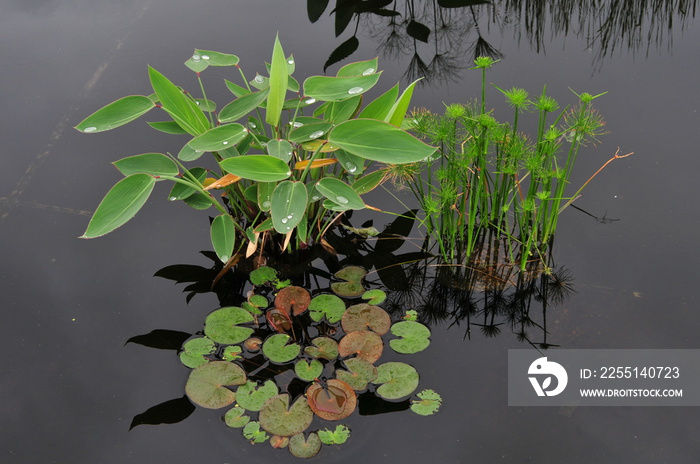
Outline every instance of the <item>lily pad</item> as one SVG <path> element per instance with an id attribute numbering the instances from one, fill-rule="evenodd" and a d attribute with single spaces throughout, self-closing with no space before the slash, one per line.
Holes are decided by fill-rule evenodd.
<path id="1" fill-rule="evenodd" d="M 350 430 L 347 426 L 343 425 L 339 425 L 332 431 L 328 429 L 320 430 L 317 432 L 320 439 L 322 443 L 329 445 L 337 445 L 344 444 L 350 436 Z"/>
<path id="2" fill-rule="evenodd" d="M 418 322 L 412 321 L 402 321 L 394 324 L 391 328 L 391 333 L 401 338 L 389 340 L 389 344 L 394 351 L 404 354 L 411 354 L 419 352 L 428 347 L 430 343 L 429 337 L 431 333 L 428 327 Z"/>
<path id="3" fill-rule="evenodd" d="M 439 394 L 432 390 L 426 389 L 417 394 L 419 400 L 412 400 L 410 408 L 414 412 L 420 415 L 424 415 L 425 416 L 435 414 L 442 404 L 442 399 Z"/>
<path id="4" fill-rule="evenodd" d="M 224 348 L 222 356 L 223 360 L 228 361 L 234 361 L 242 358 L 241 354 L 242 352 L 242 347 L 235 345 L 231 345 Z"/>
<path id="5" fill-rule="evenodd" d="M 270 445 L 274 448 L 279 449 L 287 447 L 289 443 L 289 437 L 284 437 L 276 435 L 273 435 L 270 439 Z"/>
<path id="6" fill-rule="evenodd" d="M 314 358 L 323 358 L 332 361 L 338 357 L 339 351 L 338 343 L 333 339 L 329 337 L 318 337 L 312 340 L 313 346 L 309 346 L 305 348 L 305 353 Z"/>
<path id="7" fill-rule="evenodd" d="M 236 401 L 239 406 L 249 411 L 260 411 L 266 400 L 280 393 L 274 381 L 268 379 L 264 384 L 260 386 L 255 382 L 249 381 L 239 387 L 236 391 Z"/>
<path id="8" fill-rule="evenodd" d="M 295 316 L 299 315 L 306 311 L 311 300 L 309 293 L 306 289 L 296 286 L 288 286 L 279 291 L 274 302 L 276 308 L 284 311 Z"/>
<path id="9" fill-rule="evenodd" d="M 261 266 L 250 273 L 249 278 L 252 284 L 257 286 L 276 281 L 277 279 L 277 271 L 271 267 L 265 266 Z"/>
<path id="10" fill-rule="evenodd" d="M 318 383 L 314 383 L 310 385 L 306 392 L 306 396 L 309 406 L 317 416 L 325 420 L 340 420 L 349 416 L 355 409 L 357 405 L 357 396 L 351 387 L 346 383 L 337 379 L 329 379 L 325 386 Z"/>
<path id="11" fill-rule="evenodd" d="M 411 321 L 417 321 L 418 317 L 418 314 L 416 310 L 408 310 L 403 318 L 404 320 Z"/>
<path id="12" fill-rule="evenodd" d="M 256 421 L 249 421 L 245 426 L 243 430 L 243 434 L 245 438 L 251 441 L 251 443 L 262 443 L 266 441 L 269 437 L 265 431 L 261 429 L 261 424 Z"/>
<path id="13" fill-rule="evenodd" d="M 345 382 L 353 388 L 353 390 L 360 391 L 366 390 L 369 383 L 375 381 L 378 375 L 377 368 L 371 363 L 361 358 L 351 358 L 344 361 L 345 367 L 349 370 L 336 369 L 336 377 L 340 380 Z"/>
<path id="14" fill-rule="evenodd" d="M 298 458 L 310 458 L 316 455 L 320 450 L 322 443 L 317 434 L 312 432 L 306 439 L 303 434 L 298 434 L 291 437 L 288 444 L 289 449 L 292 455 Z"/>
<path id="15" fill-rule="evenodd" d="M 362 359 L 372 364 L 380 358 L 383 351 L 383 343 L 381 337 L 375 332 L 362 330 L 348 333 L 339 341 L 339 354 L 344 357 L 356 354 L 358 358 Z"/>
<path id="16" fill-rule="evenodd" d="M 267 299 L 267 298 L 262 295 L 253 295 L 249 298 L 248 302 L 257 308 L 261 308 L 263 309 L 268 307 L 269 303 Z"/>
<path id="17" fill-rule="evenodd" d="M 300 345 L 293 343 L 288 345 L 287 343 L 291 337 L 285 334 L 276 334 L 267 338 L 262 347 L 263 353 L 269 360 L 278 363 L 285 363 L 291 361 L 297 357 L 301 350 Z"/>
<path id="18" fill-rule="evenodd" d="M 366 303 L 350 306 L 343 315 L 341 323 L 343 329 L 346 333 L 358 331 L 371 330 L 380 335 L 386 334 L 391 326 L 391 319 L 388 313 L 378 306 L 371 305 Z"/>
<path id="19" fill-rule="evenodd" d="M 259 418 L 262 428 L 272 434 L 282 436 L 291 436 L 302 432 L 308 428 L 313 419 L 313 413 L 306 400 L 302 395 L 289 407 L 290 398 L 288 394 L 280 394 L 268 399 L 260 410 Z"/>
<path id="20" fill-rule="evenodd" d="M 249 352 L 254 353 L 259 351 L 263 343 L 261 339 L 256 337 L 251 337 L 244 342 L 243 345 Z"/>
<path id="21" fill-rule="evenodd" d="M 270 327 L 280 333 L 285 333 L 291 330 L 293 324 L 291 318 L 285 310 L 273 308 L 266 311 L 266 318 Z"/>
<path id="22" fill-rule="evenodd" d="M 334 274 L 335 277 L 344 281 L 331 283 L 331 290 L 339 296 L 349 298 L 360 297 L 365 291 L 362 282 L 363 277 L 368 273 L 364 268 L 357 266 L 347 266 Z"/>
<path id="23" fill-rule="evenodd" d="M 324 368 L 322 363 L 316 359 L 314 359 L 309 362 L 305 360 L 299 360 L 295 365 L 295 372 L 298 377 L 302 380 L 310 382 L 319 377 L 322 373 Z"/>
<path id="24" fill-rule="evenodd" d="M 240 324 L 252 323 L 255 317 L 250 313 L 242 308 L 236 307 L 225 307 L 214 311 L 206 317 L 204 332 L 208 337 L 218 343 L 225 344 L 237 344 L 243 342 L 255 331 L 249 327 L 239 327 Z"/>
<path id="25" fill-rule="evenodd" d="M 346 308 L 345 304 L 342 299 L 335 295 L 327 294 L 321 294 L 314 297 L 311 301 L 308 307 L 311 319 L 316 322 L 320 322 L 325 317 L 328 322 L 332 324 L 336 323 L 341 320 Z"/>
<path id="26" fill-rule="evenodd" d="M 243 369 L 238 365 L 225 361 L 213 361 L 202 365 L 192 370 L 187 381 L 185 388 L 186 394 L 192 402 L 200 406 L 211 409 L 217 409 L 230 405 L 235 401 L 236 395 L 233 391 L 229 390 L 226 386 L 243 385 L 246 381 L 246 375 Z"/>
<path id="27" fill-rule="evenodd" d="M 227 411 L 224 416 L 224 420 L 227 426 L 234 428 L 240 428 L 245 426 L 250 421 L 250 417 L 244 414 L 246 409 L 236 406 Z"/>
<path id="28" fill-rule="evenodd" d="M 417 388 L 419 381 L 419 376 L 417 371 L 410 365 L 400 362 L 388 362 L 378 366 L 378 377 L 373 383 L 381 386 L 376 389 L 376 393 L 381 397 L 388 400 L 396 400 L 408 396 Z"/>
<path id="29" fill-rule="evenodd" d="M 385 301 L 386 297 L 386 293 L 379 289 L 374 289 L 366 291 L 362 296 L 362 299 L 369 300 L 368 304 L 372 305 L 376 305 L 380 304 Z"/>
<path id="30" fill-rule="evenodd" d="M 181 362 L 186 366 L 190 368 L 195 368 L 210 361 L 204 356 L 211 354 L 215 351 L 216 347 L 214 342 L 208 338 L 204 337 L 200 337 L 188 341 L 182 346 L 183 350 L 179 355 Z"/>

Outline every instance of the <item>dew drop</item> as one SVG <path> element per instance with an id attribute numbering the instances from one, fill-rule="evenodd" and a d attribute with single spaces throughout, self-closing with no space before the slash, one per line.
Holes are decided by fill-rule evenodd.
<path id="1" fill-rule="evenodd" d="M 249 122 L 248 124 L 249 128 L 254 129 L 258 126 L 253 122 Z"/>
<path id="2" fill-rule="evenodd" d="M 264 81 L 264 80 L 263 76 L 259 75 L 257 75 L 254 80 L 257 83 L 263 83 Z"/>
<path id="3" fill-rule="evenodd" d="M 303 102 L 307 104 L 312 104 L 316 102 L 316 99 L 314 98 L 308 98 Z"/>
<path id="4" fill-rule="evenodd" d="M 294 61 L 295 60 L 292 59 L 288 60 L 288 64 L 292 65 L 293 63 L 294 65 Z"/>
<path id="5" fill-rule="evenodd" d="M 348 204 L 348 199 L 345 199 L 347 198 L 341 196 L 337 196 L 336 198 L 336 202 L 339 204 L 344 205 Z"/>
<path id="6" fill-rule="evenodd" d="M 293 214 L 289 214 L 287 217 L 287 219 L 291 219 L 293 218 Z"/>
<path id="7" fill-rule="evenodd" d="M 320 197 L 315 195 L 313 196 L 312 197 L 312 201 L 317 201 L 321 198 Z"/>
<path id="8" fill-rule="evenodd" d="M 223 141 L 222 144 L 224 145 L 226 145 L 230 142 L 226 141 Z"/>
<path id="9" fill-rule="evenodd" d="M 94 126 L 89 126 L 91 127 L 87 127 L 82 131 L 87 133 L 96 131 L 98 129 Z"/>
<path id="10" fill-rule="evenodd" d="M 290 126 L 291 124 L 294 128 L 298 128 L 304 125 L 302 124 L 304 123 L 294 121 L 295 122 L 290 122 Z"/>
<path id="11" fill-rule="evenodd" d="M 191 59 L 192 59 L 193 62 L 199 62 L 201 58 L 201 56 L 197 54 L 194 54 Z"/>
<path id="12" fill-rule="evenodd" d="M 173 196 L 168 199 L 171 201 L 176 201 L 177 199 L 177 197 Z"/>
<path id="13" fill-rule="evenodd" d="M 351 162 L 346 162 L 348 163 L 345 163 L 346 170 L 351 173 L 355 172 L 357 170 L 357 166 L 355 165 Z"/>
<path id="14" fill-rule="evenodd" d="M 202 55 L 201 58 L 205 60 L 209 60 L 211 58 L 207 55 Z"/>
<path id="15" fill-rule="evenodd" d="M 286 218 L 282 218 L 281 221 L 284 225 L 285 224 L 288 222 L 288 218 L 284 217 Z"/>
<path id="16" fill-rule="evenodd" d="M 293 173 L 291 171 L 287 171 L 287 174 L 285 175 L 289 176 Z"/>
<path id="17" fill-rule="evenodd" d="M 353 87 L 348 90 L 348 94 L 353 95 L 355 95 L 361 93 L 364 89 L 361 87 Z"/>
<path id="18" fill-rule="evenodd" d="M 316 139 L 320 137 L 324 134 L 324 131 L 320 130 L 316 131 L 315 131 L 309 135 L 309 138 L 312 139 Z"/>
<path id="19" fill-rule="evenodd" d="M 263 208 L 269 208 L 271 206 L 271 202 L 269 201 L 264 201 L 262 204 Z"/>
<path id="20" fill-rule="evenodd" d="M 366 76 L 371 74 L 375 72 L 375 69 L 373 68 L 368 68 L 361 74 L 365 76 Z"/>

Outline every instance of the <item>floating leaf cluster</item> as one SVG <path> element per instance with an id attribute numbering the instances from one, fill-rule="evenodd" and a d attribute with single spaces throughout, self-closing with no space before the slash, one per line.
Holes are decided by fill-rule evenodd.
<path id="1" fill-rule="evenodd" d="M 357 410 L 361 394 L 373 396 L 378 401 L 406 400 L 406 404 L 419 385 L 419 374 L 410 364 L 396 361 L 380 362 L 387 349 L 403 355 L 423 351 L 430 343 L 430 330 L 410 312 L 396 321 L 380 306 L 386 296 L 381 289 L 366 290 L 364 284 L 365 269 L 351 265 L 338 271 L 330 287 L 333 293 L 316 293 L 313 297 L 308 290 L 281 280 L 274 269 L 262 266 L 249 275 L 254 288 L 248 295 L 245 307 L 225 307 L 214 310 L 206 317 L 203 334 L 185 342 L 180 352 L 181 362 L 192 369 L 185 389 L 187 396 L 194 404 L 210 409 L 229 408 L 222 417 L 227 426 L 242 429 L 243 436 L 252 443 L 269 442 L 274 448 L 286 448 L 296 457 L 309 458 L 317 454 L 323 445 L 344 444 L 350 436 L 350 430 L 345 424 L 335 424 L 335 428 L 309 430 L 315 421 L 337 422 L 346 419 Z M 430 389 L 417 394 L 410 407 L 414 412 L 424 415 L 434 413 L 440 405 L 441 398 Z"/>

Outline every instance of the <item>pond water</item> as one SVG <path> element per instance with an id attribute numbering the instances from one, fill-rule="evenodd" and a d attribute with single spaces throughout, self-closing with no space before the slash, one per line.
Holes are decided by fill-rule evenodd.
<path id="1" fill-rule="evenodd" d="M 211 265 L 198 251 L 210 249 L 206 215 L 154 197 L 131 223 L 102 239 L 78 240 L 101 195 L 120 177 L 109 162 L 131 154 L 179 150 L 176 143 L 141 124 L 91 137 L 70 129 L 90 112 L 124 95 L 149 93 L 146 66 L 152 65 L 176 81 L 196 86 L 192 73 L 182 65 L 195 47 L 237 54 L 250 69 L 268 59 L 276 32 L 297 61 L 297 76 L 320 74 L 331 51 L 353 35 L 355 21 L 336 39 L 331 6 L 315 24 L 309 21 L 305 2 L 272 1 L 258 2 L 131 0 L 109 1 L 68 0 L 23 2 L 6 0 L 0 20 L 4 152 L 0 174 L 0 226 L 4 364 L 1 383 L 3 432 L 0 461 L 8 463 L 296 462 L 288 453 L 249 443 L 220 422 L 219 412 L 199 409 L 179 424 L 129 428 L 133 417 L 160 403 L 182 397 L 187 372 L 172 351 L 151 349 L 125 341 L 158 328 L 194 333 L 218 303 L 215 294 L 196 295 L 188 305 L 181 286 L 153 275 L 160 269 L 175 264 Z M 590 184 L 576 204 L 590 215 L 569 208 L 560 220 L 554 255 L 557 263 L 570 270 L 577 293 L 547 312 L 547 342 L 566 348 L 699 348 L 697 298 L 697 188 L 700 94 L 697 90 L 700 46 L 694 2 L 634 2 L 641 11 L 620 13 L 607 41 L 586 37 L 590 23 L 572 21 L 567 34 L 561 27 L 567 8 L 530 7 L 528 2 L 497 2 L 496 10 L 451 10 L 449 45 L 420 44 L 417 53 L 428 64 L 436 52 L 464 67 L 478 35 L 505 56 L 488 77 L 503 89 L 516 85 L 538 93 L 544 84 L 559 101 L 571 101 L 569 90 L 608 94 L 596 101 L 610 132 L 578 160 L 574 183 L 581 184 L 620 148 L 635 155 L 612 163 Z M 350 443 L 324 449 L 317 459 L 326 462 L 386 462 L 695 463 L 700 457 L 697 409 L 682 407 L 523 408 L 507 406 L 507 349 L 532 347 L 505 328 L 499 336 L 487 336 L 475 325 L 466 340 L 466 323 L 450 327 L 450 321 L 432 324 L 432 345 L 409 360 L 421 374 L 421 387 L 440 391 L 444 404 L 438 415 L 423 417 L 407 412 L 352 417 Z M 401 44 L 408 52 L 385 58 L 388 19 L 374 16 L 358 22 L 359 47 L 351 59 L 369 59 L 379 54 L 383 90 L 402 79 L 413 58 L 413 40 Z M 480 76 L 472 70 L 451 74 L 449 83 L 439 78 L 415 92 L 414 105 L 440 110 L 442 103 L 476 98 Z M 357 221 L 373 218 L 379 229 L 393 218 L 365 213 Z M 583 16 L 605 11 L 610 2 L 595 1 Z M 496 112 L 511 114 L 492 92 Z M 432 2 L 416 11 L 417 18 L 432 12 Z M 625 29 L 628 23 L 641 24 L 639 36 Z M 225 73 L 214 71 L 208 77 L 217 85 Z M 539 345 L 544 334 L 532 331 L 532 342 Z M 477 16 L 480 26 L 459 29 Z M 625 22 L 633 13 L 643 19 Z"/>

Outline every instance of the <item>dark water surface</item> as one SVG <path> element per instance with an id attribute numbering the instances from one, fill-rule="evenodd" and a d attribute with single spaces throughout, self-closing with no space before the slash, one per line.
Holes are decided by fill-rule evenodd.
<path id="1" fill-rule="evenodd" d="M 197 251 L 209 249 L 207 215 L 162 200 L 167 192 L 161 189 L 130 224 L 103 238 L 89 241 L 77 240 L 101 196 L 120 177 L 109 162 L 135 153 L 177 151 L 179 143 L 140 124 L 89 137 L 70 129 L 86 115 L 121 96 L 148 93 L 147 63 L 191 89 L 197 88 L 193 74 L 181 65 L 196 47 L 238 54 L 248 74 L 260 69 L 278 31 L 286 52 L 295 54 L 298 78 L 320 73 L 330 52 L 351 34 L 354 23 L 336 40 L 331 16 L 309 24 L 305 2 L 273 1 L 13 1 L 4 1 L 0 16 L 3 155 L 0 175 L 2 263 L 0 269 L 3 316 L 0 463 L 173 463 L 294 462 L 287 452 L 250 444 L 220 422 L 218 412 L 198 409 L 186 421 L 173 425 L 129 427 L 132 417 L 159 403 L 182 396 L 187 371 L 172 353 L 124 343 L 129 337 L 162 328 L 194 333 L 218 302 L 213 294 L 197 296 L 188 306 L 180 288 L 152 274 L 169 264 L 209 264 Z M 569 90 L 610 93 L 596 101 L 611 133 L 579 158 L 575 183 L 582 183 L 619 148 L 636 155 L 612 164 L 587 188 L 577 205 L 596 215 L 620 220 L 604 224 L 570 208 L 561 218 L 554 257 L 573 272 L 578 293 L 548 314 L 549 341 L 567 348 L 700 348 L 697 291 L 698 173 L 700 34 L 690 13 L 684 32 L 679 18 L 674 16 L 672 46 L 666 37 L 632 54 L 623 37 L 612 54 L 599 58 L 599 43 L 588 47 L 583 36 L 543 33 L 539 53 L 532 47 L 516 14 L 508 17 L 503 33 L 484 16 L 480 31 L 506 57 L 488 77 L 504 89 L 516 85 L 538 93 L 543 85 L 562 102 L 572 101 Z M 453 463 L 696 463 L 700 457 L 698 409 L 694 408 L 519 408 L 507 406 L 507 349 L 528 347 L 507 330 L 492 339 L 473 329 L 471 339 L 463 341 L 464 326 L 432 325 L 432 346 L 409 360 L 421 374 L 421 388 L 434 388 L 442 394 L 445 404 L 438 415 L 423 418 L 409 412 L 353 417 L 351 442 L 339 448 L 325 447 L 315 460 L 324 462 Z M 418 89 L 413 104 L 439 110 L 441 103 L 476 98 L 480 75 L 465 71 L 454 83 Z M 402 78 L 412 54 L 393 62 L 379 56 L 384 90 Z M 358 33 L 362 45 L 352 57 L 358 60 L 377 56 L 377 44 L 364 20 Z M 223 102 L 222 70 L 205 75 Z M 510 112 L 491 94 L 502 119 L 510 119 Z M 380 226 L 392 218 L 368 215 Z M 429 62 L 430 46 L 421 51 Z M 464 57 L 470 42 L 461 43 Z"/>

